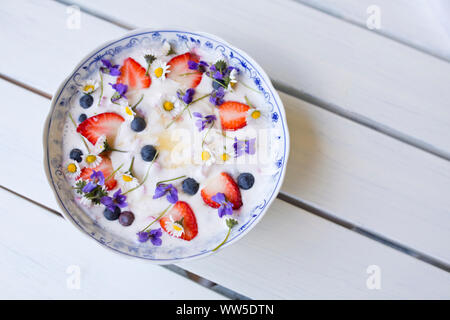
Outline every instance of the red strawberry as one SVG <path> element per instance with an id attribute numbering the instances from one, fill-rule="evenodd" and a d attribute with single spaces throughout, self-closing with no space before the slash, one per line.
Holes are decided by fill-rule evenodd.
<path id="1" fill-rule="evenodd" d="M 111 161 L 108 157 L 102 157 L 102 161 L 97 167 L 93 168 L 88 168 L 86 167 L 81 170 L 81 173 L 78 179 L 89 180 L 93 172 L 93 170 L 98 171 L 102 171 L 103 174 L 106 180 L 113 172 L 114 170 Z M 107 190 L 111 190 L 115 188 L 117 184 L 117 181 L 112 177 L 105 181 L 105 185 L 107 189 Z"/>
<path id="2" fill-rule="evenodd" d="M 198 233 L 198 228 L 196 218 L 194 213 L 188 203 L 182 201 L 178 201 L 170 210 L 165 216 L 160 219 L 160 224 L 163 229 L 168 233 L 169 224 L 173 222 L 179 222 L 183 227 L 184 231 L 179 238 L 189 241 L 193 239 Z"/>
<path id="3" fill-rule="evenodd" d="M 119 128 L 122 122 L 124 122 L 124 118 L 116 113 L 103 113 L 91 117 L 82 122 L 77 128 L 77 131 L 93 144 L 95 144 L 100 136 L 105 135 L 107 139 L 108 143 L 112 144 Z"/>
<path id="4" fill-rule="evenodd" d="M 150 87 L 151 83 L 151 79 L 149 75 L 145 75 L 146 73 L 146 69 L 133 59 L 130 57 L 126 59 L 120 69 L 121 75 L 117 79 L 117 83 L 127 84 L 128 89 L 137 89 L 146 88 Z"/>
<path id="5" fill-rule="evenodd" d="M 242 202 L 240 190 L 237 184 L 229 174 L 222 172 L 208 181 L 206 186 L 201 191 L 201 195 L 204 201 L 209 207 L 217 208 L 221 205 L 211 199 L 218 193 L 223 193 L 228 201 L 230 201 L 233 205 L 233 210 L 237 210 L 242 206 Z"/>
<path id="6" fill-rule="evenodd" d="M 201 81 L 202 77 L 202 73 L 198 72 L 195 70 L 189 69 L 188 65 L 188 61 L 191 60 L 196 62 L 200 62 L 199 61 L 198 57 L 188 52 L 187 53 L 173 57 L 168 63 L 170 66 L 170 73 L 167 74 L 167 78 L 174 80 L 182 84 L 187 88 L 196 88 Z M 194 74 L 184 75 L 188 73 L 192 73 Z"/>
<path id="7" fill-rule="evenodd" d="M 247 125 L 246 120 L 247 112 L 250 108 L 248 105 L 241 103 L 233 101 L 227 101 L 219 106 L 219 112 L 221 121 L 222 129 L 225 130 L 234 131 L 244 127 Z"/>

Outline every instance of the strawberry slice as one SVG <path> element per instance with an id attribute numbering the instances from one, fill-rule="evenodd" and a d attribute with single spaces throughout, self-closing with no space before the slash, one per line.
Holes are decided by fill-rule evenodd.
<path id="1" fill-rule="evenodd" d="M 192 240 L 198 233 L 198 228 L 196 218 L 194 213 L 188 203 L 182 201 L 178 201 L 170 210 L 165 216 L 160 219 L 160 224 L 163 229 L 170 234 L 178 238 L 188 241 Z M 172 233 L 174 221 L 182 226 L 182 232 L 180 236 L 176 236 Z"/>
<path id="2" fill-rule="evenodd" d="M 219 106 L 219 111 L 221 122 L 222 128 L 223 130 L 234 131 L 244 127 L 247 125 L 246 119 L 247 115 L 247 111 L 251 108 L 247 105 L 239 102 L 231 101 L 227 101 Z"/>
<path id="3" fill-rule="evenodd" d="M 78 132 L 94 145 L 97 141 L 100 136 L 105 135 L 107 140 L 109 144 L 112 144 L 117 133 L 118 129 L 124 120 L 123 117 L 115 113 L 103 113 L 91 117 L 80 123 L 77 128 L 77 132 Z"/>
<path id="4" fill-rule="evenodd" d="M 189 69 L 188 64 L 189 59 L 198 63 L 200 58 L 188 52 L 187 53 L 173 57 L 168 63 L 170 66 L 170 73 L 167 74 L 167 78 L 169 78 L 180 83 L 187 88 L 196 88 L 201 81 L 202 77 L 202 73 L 198 72 L 195 70 Z"/>
<path id="5" fill-rule="evenodd" d="M 223 193 L 228 201 L 230 201 L 233 205 L 233 210 L 239 209 L 242 205 L 241 193 L 239 188 L 237 184 L 229 174 L 223 172 L 213 177 L 213 178 L 208 181 L 206 186 L 201 191 L 201 195 L 204 201 L 207 205 L 211 207 L 216 208 L 220 207 L 220 204 L 212 200 L 212 197 L 218 193 Z"/>
<path id="6" fill-rule="evenodd" d="M 102 161 L 97 167 L 93 168 L 88 168 L 86 167 L 81 170 L 81 173 L 78 179 L 88 180 L 92 180 L 90 178 L 91 174 L 92 176 L 93 170 L 98 171 L 102 171 L 103 174 L 106 180 L 113 172 L 114 171 L 111 160 L 107 157 L 102 157 Z M 112 177 L 105 181 L 105 185 L 107 189 L 107 190 L 111 190 L 115 188 L 117 185 L 117 181 L 113 178 L 115 177 Z"/>
<path id="7" fill-rule="evenodd" d="M 126 59 L 120 69 L 121 75 L 117 79 L 117 83 L 127 84 L 128 89 L 139 89 L 146 88 L 150 87 L 151 83 L 151 79 L 149 75 L 145 75 L 146 73 L 146 69 L 133 59 L 130 57 Z"/>

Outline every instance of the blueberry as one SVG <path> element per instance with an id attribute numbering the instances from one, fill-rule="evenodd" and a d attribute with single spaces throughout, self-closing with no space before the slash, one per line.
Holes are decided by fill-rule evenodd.
<path id="1" fill-rule="evenodd" d="M 74 160 L 80 163 L 82 161 L 82 157 L 83 153 L 80 149 L 75 148 L 71 150 L 69 155 L 70 159 Z"/>
<path id="2" fill-rule="evenodd" d="M 123 226 L 129 226 L 133 223 L 135 218 L 134 214 L 130 211 L 125 211 L 121 213 L 119 217 L 119 223 Z"/>
<path id="3" fill-rule="evenodd" d="M 87 118 L 86 114 L 83 113 L 82 115 L 81 113 L 78 119 L 79 123 L 80 123 L 86 120 Z"/>
<path id="4" fill-rule="evenodd" d="M 105 208 L 104 213 L 103 212 L 105 218 L 110 221 L 117 220 L 119 217 L 121 213 L 121 211 L 119 207 L 115 207 L 114 211 L 112 211 L 107 208 Z"/>
<path id="5" fill-rule="evenodd" d="M 136 117 L 132 120 L 131 125 L 131 129 L 136 132 L 140 132 L 144 130 L 146 127 L 146 123 L 144 119 L 140 117 Z"/>
<path id="6" fill-rule="evenodd" d="M 155 156 L 157 151 L 155 147 L 151 145 L 147 145 L 141 148 L 141 155 L 143 160 L 149 162 L 153 160 Z"/>
<path id="7" fill-rule="evenodd" d="M 240 188 L 244 190 L 248 190 L 248 189 L 252 188 L 253 185 L 255 180 L 254 176 L 250 173 L 241 173 L 238 177 L 237 181 Z"/>
<path id="8" fill-rule="evenodd" d="M 94 100 L 92 96 L 88 94 L 84 94 L 80 99 L 79 101 L 80 105 L 82 108 L 86 109 L 92 106 Z"/>
<path id="9" fill-rule="evenodd" d="M 186 194 L 193 195 L 195 195 L 197 192 L 199 188 L 199 183 L 195 180 L 192 178 L 187 178 L 182 182 L 182 186 L 183 190 Z"/>
<path id="10" fill-rule="evenodd" d="M 225 86 L 225 82 L 222 80 L 213 80 L 212 82 L 212 86 L 214 90 L 217 90 L 218 88 L 223 87 Z"/>

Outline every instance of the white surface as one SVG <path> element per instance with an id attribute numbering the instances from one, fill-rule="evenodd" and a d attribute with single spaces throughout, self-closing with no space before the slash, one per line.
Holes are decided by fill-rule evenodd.
<path id="1" fill-rule="evenodd" d="M 445 59 L 450 60 L 450 2 L 446 0 L 333 0 L 293 0 L 306 4 L 343 19 L 362 26 L 367 26 L 367 20 L 371 14 L 366 11 L 371 6 L 376 5 L 380 11 L 381 29 L 373 29 L 373 31 L 387 36 Z"/>
<path id="2" fill-rule="evenodd" d="M 348 110 L 357 107 L 360 113 L 433 144 L 448 147 L 448 91 L 443 88 L 449 79 L 448 64 L 293 2 L 262 0 L 256 8 L 253 1 L 238 4 L 215 2 L 209 7 L 171 1 L 154 3 L 135 1 L 133 6 L 115 6 L 108 2 L 108 15 L 124 22 L 149 26 L 149 12 L 168 12 L 177 24 L 218 34 L 249 53 L 276 79 Z M 283 191 L 308 202 L 334 215 L 420 251 L 448 261 L 449 255 L 449 201 L 443 192 L 449 189 L 449 168 L 447 162 L 290 96 L 281 94 L 287 110 L 292 142 L 288 172 Z M 292 206 L 277 199 L 267 215 L 255 229 L 237 244 L 212 257 L 182 265 L 188 269 L 240 293 L 255 298 L 448 298 L 450 285 L 448 273 Z M 0 72 L 51 94 L 77 61 L 100 42 L 123 34 L 123 29 L 97 18 L 82 13 L 82 30 L 68 30 L 65 26 L 67 16 L 65 6 L 49 1 L 6 2 L 0 9 L 0 22 L 15 28 L 3 28 L 3 39 L 8 45 L 1 49 L 0 58 L 5 59 Z M 5 108 L 0 124 L 1 154 L 0 167 L 13 164 L 18 170 L 0 170 L 0 184 L 51 208 L 57 208 L 42 170 L 41 131 L 49 106 L 48 100 L 1 80 L 0 86 L 5 104 L 15 108 Z M 45 219 L 39 217 L 48 212 L 21 199 L 17 202 L 7 197 L 13 212 L 41 211 L 33 230 L 43 221 L 41 229 L 48 231 Z M 379 265 L 382 272 L 382 290 L 366 289 L 367 267 L 373 264 Z M 53 284 L 57 280 L 54 275 L 37 272 L 30 276 L 31 281 L 20 292 L 39 294 L 39 287 L 46 275 Z M 290 33 L 276 33 L 282 25 L 284 30 L 308 30 L 296 33 L 297 42 L 282 41 L 278 47 L 268 47 L 266 40 L 277 35 L 286 40 Z M 43 259 L 39 248 L 22 247 L 6 241 L 2 249 L 29 252 L 33 259 Z M 153 26 L 168 24 L 165 15 L 151 14 Z M 13 270 L 6 266 L 28 265 L 15 255 L 1 270 Z M 23 131 L 11 120 L 17 117 L 17 105 L 26 116 L 22 118 Z M 101 293 L 101 282 L 89 281 L 95 291 Z M 129 263 L 134 269 L 146 265 L 134 260 Z M 23 281 L 23 273 L 15 272 L 11 278 Z M 9 228 L 24 230 L 22 220 Z M 273 63 L 274 54 L 283 56 L 280 63 Z M 84 263 L 87 268 L 95 268 L 92 259 Z M 189 288 L 182 290 L 182 297 L 190 297 Z M 69 230 L 70 237 L 80 237 L 76 230 Z M 100 7 L 102 0 L 85 4 Z M 189 11 L 199 7 L 194 20 Z M 248 13 L 253 6 L 258 15 Z M 88 239 L 88 246 L 99 247 Z M 54 217 L 64 228 L 70 228 Z M 216 24 L 221 19 L 230 23 Z M 55 284 L 55 292 L 63 294 Z"/>
<path id="3" fill-rule="evenodd" d="M 227 1 L 215 0 L 209 1 L 207 6 L 203 0 L 182 1 L 174 0 L 157 1 L 135 0 L 131 6 L 113 5 L 110 0 L 78 0 L 74 1 L 125 24 L 138 27 L 161 27 L 175 25 L 216 34 L 247 52 L 263 67 L 273 80 L 311 95 L 371 122 L 375 122 L 389 131 L 396 131 L 419 140 L 433 148 L 443 150 L 450 158 L 450 141 L 449 137 L 450 118 L 448 114 L 450 95 L 447 85 L 450 81 L 450 64 L 381 36 L 290 0 L 252 0 L 248 1 L 232 0 Z M 170 19 L 165 15 L 170 11 Z M 150 14 L 155 12 L 163 14 Z"/>
<path id="4" fill-rule="evenodd" d="M 0 235 L 0 289 L 0 299 L 186 299 L 187 293 L 191 299 L 224 299 L 224 297 L 196 283 L 159 266 L 125 257 L 104 249 L 80 233 L 74 231 L 73 227 L 54 214 L 8 192 L 0 188 L 0 218 L 2 222 L 2 231 Z M 75 280 L 78 273 L 81 281 Z"/>
<path id="5" fill-rule="evenodd" d="M 287 117 L 291 135 L 291 151 L 286 178 L 282 188 L 283 192 L 314 205 L 337 217 L 414 249 L 450 263 L 450 199 L 444 192 L 450 188 L 450 163 L 431 155 L 285 94 L 280 94 L 287 109 Z M 41 45 L 36 41 L 33 52 L 43 63 L 31 64 L 24 69 L 22 60 L 14 70 L 19 79 L 33 78 L 33 85 L 51 94 L 59 83 L 91 48 L 98 45 L 96 32 L 85 34 L 82 30 L 100 30 L 108 36 L 114 34 L 119 37 L 124 31 L 116 26 L 102 20 L 82 15 L 82 29 L 78 31 L 60 27 L 62 21 L 50 19 L 27 24 L 27 20 L 20 24 L 22 35 L 27 39 L 38 39 L 42 33 L 47 35 L 45 45 Z M 4 148 L 16 148 L 26 162 L 27 156 L 23 150 L 31 138 L 39 145 L 41 139 L 25 131 L 14 132 L 16 128 L 5 116 L 2 134 L 17 136 L 18 143 Z M 65 6 L 50 1 L 47 7 L 35 6 L 27 10 L 41 16 L 50 11 L 54 17 L 65 16 Z M 43 120 L 39 122 L 30 117 L 27 127 L 40 131 L 49 106 L 47 102 L 41 102 L 42 108 L 35 116 Z M 35 188 L 24 184 L 12 174 L 8 174 L 9 184 L 28 190 L 31 194 L 36 193 Z M 14 41 L 15 51 L 26 52 L 26 42 Z M 9 101 L 16 101 L 18 93 L 11 89 L 5 91 Z M 61 48 L 60 39 L 67 39 L 63 52 L 47 48 Z M 25 108 L 39 105 L 34 102 L 26 102 Z M 46 68 L 55 61 L 58 68 Z M 7 109 L 7 113 L 14 113 L 14 109 Z M 40 168 L 41 164 L 37 162 L 32 164 Z M 16 146 L 20 141 L 24 147 Z M 41 178 L 42 173 L 35 167 Z M 16 11 L 11 10 L 10 16 Z M 30 113 L 38 112 L 33 109 Z"/>

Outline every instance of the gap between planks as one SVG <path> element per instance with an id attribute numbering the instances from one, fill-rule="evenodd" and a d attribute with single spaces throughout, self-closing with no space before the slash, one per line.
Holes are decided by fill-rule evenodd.
<path id="1" fill-rule="evenodd" d="M 271 80 L 275 89 L 299 99 L 310 103 L 315 106 L 319 107 L 339 116 L 381 133 L 399 141 L 414 147 L 450 162 L 450 153 L 435 147 L 421 140 L 405 134 L 392 128 L 377 122 L 361 115 L 347 111 L 343 108 L 334 104 L 323 100 L 318 97 L 311 95 L 289 86 L 278 81 Z M 105 14 L 89 8 L 75 4 L 71 1 L 63 0 L 53 0 L 66 6 L 75 5 L 83 12 L 115 25 L 129 31 L 139 27 L 121 21 Z M 376 33 L 380 35 L 424 53 L 448 62 L 447 60 L 437 57 L 431 53 L 403 42 L 398 39 L 386 35 L 381 33 Z M 304 3 L 300 0 L 292 0 L 299 4 L 338 18 L 340 18 L 315 7 Z M 342 19 L 342 21 L 368 30 L 361 25 L 346 19 Z"/>
<path id="2" fill-rule="evenodd" d="M 161 265 L 161 267 L 171 271 L 188 279 L 195 282 L 200 285 L 204 287 L 228 298 L 234 300 L 250 300 L 250 298 L 246 296 L 222 286 L 198 275 L 173 264 L 168 265 Z M 38 202 L 1 185 L 0 184 L 0 188 L 12 194 L 44 209 L 59 217 L 64 219 L 61 213 Z"/>
<path id="3" fill-rule="evenodd" d="M 339 218 L 323 209 L 306 202 L 293 197 L 281 191 L 277 196 L 277 198 L 305 210 L 310 213 L 336 224 L 349 230 L 376 241 L 420 260 L 450 273 L 450 265 L 438 259 L 432 257 L 424 253 L 401 244 L 393 240 L 360 227 L 343 219 Z M 248 298 L 212 282 L 180 268 L 186 277 L 196 279 L 203 279 L 198 282 L 205 286 L 217 287 L 218 293 L 225 294 L 222 292 L 230 292 L 226 297 L 233 299 L 248 299 Z M 52 95 L 44 92 L 0 73 L 0 78 L 50 100 L 52 99 Z M 29 201 L 62 217 L 60 213 L 50 208 L 0 185 L 1 188 Z"/>

